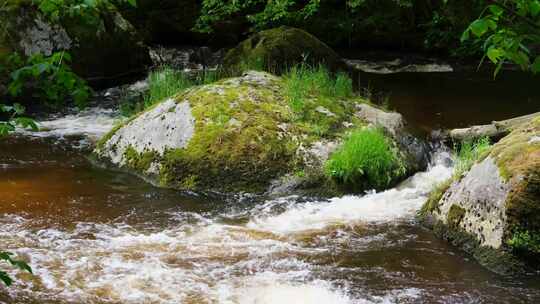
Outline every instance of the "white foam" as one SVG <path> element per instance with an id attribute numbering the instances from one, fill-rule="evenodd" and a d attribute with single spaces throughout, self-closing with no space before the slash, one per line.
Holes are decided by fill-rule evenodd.
<path id="1" fill-rule="evenodd" d="M 400 187 L 377 193 L 373 192 L 363 196 L 346 196 L 332 199 L 328 202 L 311 202 L 291 207 L 281 214 L 274 216 L 261 216 L 253 218 L 246 226 L 250 228 L 270 231 L 283 234 L 323 229 L 331 225 L 349 225 L 361 222 L 377 223 L 393 221 L 402 218 L 406 218 L 415 214 L 426 200 L 429 193 L 435 185 L 451 177 L 453 169 L 443 164 L 436 164 L 430 168 L 428 172 L 418 173 L 403 183 Z"/>
<path id="2" fill-rule="evenodd" d="M 72 114 L 37 122 L 40 129 L 38 132 L 24 131 L 20 132 L 24 134 L 39 137 L 52 137 L 79 136 L 84 136 L 94 140 L 102 136 L 112 129 L 115 124 L 119 123 L 122 119 L 118 112 L 111 109 L 106 109 L 98 107 L 92 107 L 84 110 L 76 114 Z"/>

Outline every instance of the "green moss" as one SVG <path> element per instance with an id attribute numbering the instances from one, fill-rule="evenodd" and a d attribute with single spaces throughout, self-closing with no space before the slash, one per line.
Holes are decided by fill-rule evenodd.
<path id="1" fill-rule="evenodd" d="M 190 180 L 197 180 L 197 187 L 206 188 L 229 188 L 225 190 L 261 190 L 268 180 L 293 169 L 295 154 L 299 142 L 294 140 L 299 137 L 299 131 L 292 123 L 292 114 L 285 101 L 271 88 L 254 88 L 248 84 L 228 85 L 223 81 L 216 86 L 201 87 L 179 97 L 178 100 L 189 100 L 195 120 L 195 133 L 186 148 L 167 151 L 164 156 L 164 164 L 160 173 L 162 184 L 181 187 Z M 290 128 L 284 131 L 279 124 L 290 124 Z"/>
<path id="2" fill-rule="evenodd" d="M 452 204 L 448 212 L 447 217 L 447 222 L 449 226 L 453 229 L 458 229 L 461 222 L 466 212 L 466 210 L 458 205 L 456 204 Z"/>
<path id="3" fill-rule="evenodd" d="M 146 151 L 142 153 L 137 152 L 132 146 L 128 146 L 124 152 L 124 158 L 126 162 L 127 167 L 138 172 L 146 172 L 150 168 L 151 164 L 159 160 L 159 156 L 157 152 L 153 151 Z"/>
<path id="4" fill-rule="evenodd" d="M 439 212 L 439 203 L 442 198 L 444 194 L 448 189 L 454 180 L 449 179 L 439 184 L 431 191 L 427 201 L 424 204 L 419 212 L 419 217 L 424 217 L 434 212 Z"/>
<path id="5" fill-rule="evenodd" d="M 502 177 L 508 181 L 514 177 L 522 174 L 531 167 L 537 166 L 540 162 L 540 142 L 532 143 L 530 141 L 533 136 L 540 136 L 540 116 L 539 118 L 534 119 L 513 131 L 509 135 L 505 137 L 495 145 L 490 155 L 495 158 Z"/>
<path id="6" fill-rule="evenodd" d="M 314 67 L 323 64 L 333 71 L 341 69 L 346 69 L 346 66 L 338 55 L 325 44 L 310 34 L 302 30 L 283 26 L 281 27 L 259 32 L 250 37 L 228 52 L 224 59 L 224 69 L 230 73 L 235 74 L 241 73 L 247 68 L 260 68 L 273 73 L 279 74 L 298 64 L 304 63 Z"/>
<path id="7" fill-rule="evenodd" d="M 113 137 L 115 133 L 125 125 L 124 123 L 120 123 L 116 125 L 115 125 L 110 131 L 100 138 L 96 144 L 97 151 L 98 150 L 102 150 L 105 146 L 108 141 Z"/>

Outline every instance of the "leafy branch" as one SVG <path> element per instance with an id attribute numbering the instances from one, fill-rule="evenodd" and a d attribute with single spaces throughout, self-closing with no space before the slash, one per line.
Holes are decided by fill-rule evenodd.
<path id="1" fill-rule="evenodd" d="M 496 77 L 504 63 L 511 62 L 517 64 L 522 70 L 529 71 L 536 73 L 540 72 L 540 56 L 536 50 L 540 42 L 540 0 L 506 0 L 504 1 L 495 1 L 486 8 L 479 18 L 472 22 L 463 34 L 461 40 L 465 41 L 473 37 L 484 40 L 484 44 L 483 48 L 485 55 L 496 67 L 494 74 Z"/>

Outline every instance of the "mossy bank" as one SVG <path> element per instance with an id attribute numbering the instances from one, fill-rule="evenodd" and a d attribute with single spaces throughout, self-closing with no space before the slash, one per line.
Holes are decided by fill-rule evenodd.
<path id="1" fill-rule="evenodd" d="M 144 176 L 160 186 L 188 190 L 214 190 L 222 192 L 237 192 L 244 191 L 258 193 L 266 191 L 270 188 L 276 189 L 294 179 L 295 187 L 320 187 L 321 183 L 327 184 L 327 191 L 339 191 L 338 187 L 323 174 L 326 160 L 352 130 L 367 127 L 379 118 L 372 115 L 390 114 L 367 105 L 365 100 L 353 95 L 345 96 L 306 92 L 302 93 L 301 112 L 297 109 L 298 105 L 292 102 L 286 78 L 280 78 L 267 73 L 250 71 L 240 77 L 221 80 L 212 84 L 193 87 L 161 102 L 117 127 L 104 137 L 97 146 L 95 153 L 102 160 Z M 387 136 L 389 145 L 395 151 L 396 161 L 403 162 L 405 168 L 413 168 L 406 163 L 408 153 L 401 151 L 399 143 L 391 138 L 394 131 L 388 126 L 381 126 Z M 403 171 L 391 182 L 396 182 L 411 173 L 412 169 Z M 368 108 L 373 114 L 365 116 Z"/>
<path id="2" fill-rule="evenodd" d="M 497 143 L 474 164 L 470 170 L 455 178 L 455 180 L 439 187 L 424 207 L 422 217 L 425 223 L 434 228 L 436 233 L 469 252 L 485 266 L 498 273 L 516 273 L 539 267 L 540 257 L 540 218 L 540 116 L 515 128 L 512 132 Z"/>

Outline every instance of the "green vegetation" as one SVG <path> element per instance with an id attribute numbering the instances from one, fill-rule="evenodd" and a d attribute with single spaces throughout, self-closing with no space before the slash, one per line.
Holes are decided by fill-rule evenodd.
<path id="1" fill-rule="evenodd" d="M 528 70 L 536 73 L 540 72 L 540 55 L 537 46 L 540 40 L 540 0 L 497 0 L 490 3 L 479 18 L 470 24 L 470 25 L 463 34 L 462 41 L 465 41 L 474 36 L 483 40 L 484 42 L 483 50 L 488 59 L 496 65 L 495 76 L 499 72 L 503 65 L 508 62 L 512 62 L 518 65 L 524 70 Z"/>
<path id="2" fill-rule="evenodd" d="M 332 77 L 328 70 L 324 66 L 320 65 L 316 68 L 311 68 L 305 65 L 300 65 L 292 68 L 284 77 L 286 91 L 285 93 L 292 109 L 299 115 L 304 115 L 306 111 L 306 100 L 311 96 L 316 96 L 339 99 L 353 96 L 352 80 L 344 73 L 339 73 L 336 78 Z"/>
<path id="3" fill-rule="evenodd" d="M 166 99 L 182 93 L 190 88 L 198 85 L 209 84 L 217 81 L 220 77 L 218 73 L 214 71 L 204 71 L 198 74 L 193 77 L 189 77 L 185 72 L 179 71 L 166 66 L 164 66 L 150 72 L 148 79 L 149 88 L 147 93 L 145 94 L 142 102 L 133 102 L 129 101 L 121 102 L 120 109 L 124 116 L 131 116 L 144 110 Z"/>
<path id="4" fill-rule="evenodd" d="M 176 94 L 179 94 L 195 84 L 186 76 L 186 74 L 167 67 L 164 67 L 150 73 L 148 78 L 149 84 L 149 93 L 145 96 L 144 105 L 147 108 Z"/>
<path id="5" fill-rule="evenodd" d="M 0 262 L 4 262 L 10 265 L 23 271 L 28 271 L 26 272 L 32 273 L 32 269 L 31 268 L 26 262 L 12 258 L 13 254 L 9 252 L 0 251 Z M 1 281 L 8 286 L 9 286 L 13 283 L 13 279 L 4 271 L 0 270 L 0 281 Z"/>
<path id="6" fill-rule="evenodd" d="M 341 147 L 330 158 L 326 163 L 325 170 L 327 176 L 344 185 L 350 188 L 354 188 L 358 187 L 362 189 L 372 186 L 378 189 L 382 189 L 390 185 L 405 174 L 405 168 L 400 158 L 387 137 L 380 130 L 374 129 L 364 128 L 351 132 Z"/>
<path id="7" fill-rule="evenodd" d="M 57 52 L 47 57 L 37 54 L 28 58 L 24 61 L 18 55 L 14 54 L 10 59 L 10 66 L 14 69 L 11 73 L 11 81 L 8 87 L 8 91 L 12 97 L 17 97 L 23 94 L 28 94 L 28 90 L 32 92 L 34 98 L 36 97 L 48 106 L 57 107 L 64 105 L 69 96 L 80 109 L 84 107 L 91 93 L 91 89 L 87 85 L 85 81 L 72 72 L 68 64 L 71 60 L 71 54 L 63 52 Z"/>
<path id="8" fill-rule="evenodd" d="M 53 21 L 59 21 L 60 18 L 67 17 L 76 17 L 79 21 L 83 22 L 88 26 L 95 26 L 98 21 L 99 23 L 99 15 L 102 10 L 114 9 L 114 4 L 121 4 L 126 3 L 135 8 L 137 0 L 33 0 L 33 2 L 46 17 Z"/>
<path id="9" fill-rule="evenodd" d="M 518 252 L 527 252 L 535 254 L 540 254 L 540 234 L 536 233 L 531 233 L 528 231 L 517 231 L 513 233 L 511 238 L 507 240 L 507 245 L 515 251 Z"/>
<path id="10" fill-rule="evenodd" d="M 283 76 L 284 88 L 284 94 L 289 106 L 292 110 L 298 123 L 303 124 L 304 128 L 315 137 L 331 137 L 335 135 L 337 130 L 341 130 L 343 121 L 352 116 L 355 104 L 363 101 L 356 97 L 353 91 L 352 84 L 352 80 L 344 73 L 339 73 L 335 76 L 330 73 L 324 66 L 320 65 L 314 68 L 302 64 L 291 68 L 290 71 Z"/>
<path id="11" fill-rule="evenodd" d="M 5 136 L 15 131 L 15 128 L 18 126 L 36 131 L 38 130 L 38 127 L 34 120 L 30 118 L 22 116 L 25 112 L 25 108 L 21 105 L 16 103 L 11 106 L 0 104 L 0 138 Z M 1 120 L 3 115 L 7 116 L 5 120 Z"/>
<path id="12" fill-rule="evenodd" d="M 454 170 L 454 178 L 458 179 L 472 167 L 472 165 L 487 155 L 491 148 L 491 144 L 489 138 L 485 137 L 474 141 L 467 141 L 460 144 L 455 148 L 455 152 L 456 162 Z"/>

